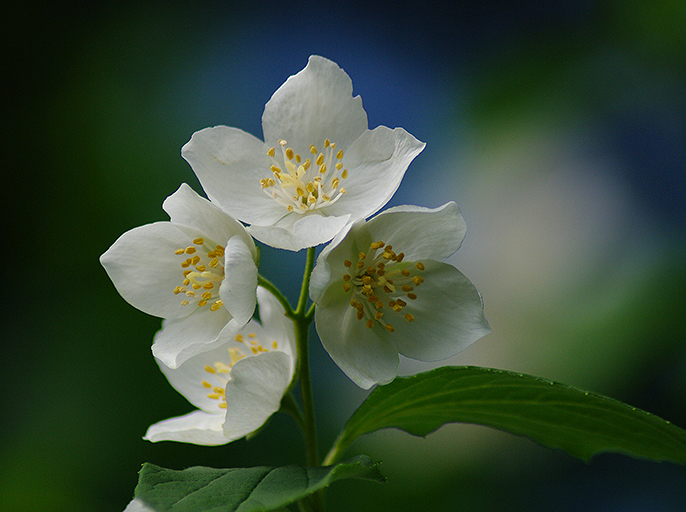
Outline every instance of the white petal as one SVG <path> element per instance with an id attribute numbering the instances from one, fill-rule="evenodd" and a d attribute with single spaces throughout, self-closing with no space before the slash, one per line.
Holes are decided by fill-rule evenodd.
<path id="1" fill-rule="evenodd" d="M 186 360 L 176 368 L 171 368 L 159 359 L 156 360 L 161 370 L 171 385 L 191 403 L 196 407 L 210 413 L 224 413 L 225 409 L 218 408 L 221 402 L 208 396 L 212 391 L 204 386 L 203 381 L 208 382 L 213 387 L 217 386 L 223 389 L 229 379 L 230 374 L 224 373 L 210 373 L 206 371 L 206 367 L 215 368 L 215 363 L 222 363 L 228 367 L 232 365 L 230 350 L 238 350 L 245 357 L 253 357 L 249 347 L 237 341 L 233 337 L 229 339 L 223 339 L 219 346 L 196 354 Z M 248 338 L 248 333 L 254 333 L 260 341 L 267 339 L 262 328 L 256 321 L 252 320 L 239 332 Z"/>
<path id="2" fill-rule="evenodd" d="M 253 254 L 245 243 L 242 237 L 236 236 L 228 240 L 225 251 L 225 277 L 220 287 L 220 295 L 225 307 L 237 323 L 241 326 L 248 322 L 253 315 L 256 303 L 255 291 L 257 287 L 258 277 L 258 270 L 253 259 Z"/>
<path id="3" fill-rule="evenodd" d="M 292 360 L 287 354 L 277 351 L 272 351 L 239 360 L 234 366 L 231 372 L 231 379 L 226 387 L 226 399 L 227 407 L 226 420 L 223 426 L 225 436 L 231 440 L 239 439 L 261 427 L 272 414 L 279 410 L 282 397 L 290 383 L 292 374 Z"/>
<path id="4" fill-rule="evenodd" d="M 144 504 L 143 501 L 138 498 L 134 498 L 127 506 L 124 510 L 124 512 L 154 512 L 156 510 Z"/>
<path id="5" fill-rule="evenodd" d="M 418 260 L 427 258 L 439 261 L 444 260 L 458 250 L 466 233 L 466 225 L 457 205 L 452 201 L 438 208 L 431 209 L 414 206 L 401 206 L 388 209 L 367 222 L 364 227 L 370 234 L 372 240 L 376 241 L 381 240 L 391 245 L 396 253 L 403 252 L 407 260 Z"/>
<path id="6" fill-rule="evenodd" d="M 238 129 L 224 126 L 219 126 L 201 130 L 193 134 L 192 138 L 182 149 L 182 157 L 188 161 L 199 180 L 208 197 L 230 215 L 235 218 L 251 224 L 270 225 L 284 216 L 285 209 L 264 193 L 260 185 L 260 179 L 272 177 L 270 169 L 271 161 L 267 154 L 267 148 L 263 142 L 249 134 Z"/>
<path id="7" fill-rule="evenodd" d="M 340 184 L 346 188 L 346 194 L 334 204 L 326 208 L 327 215 L 339 215 L 351 212 L 353 221 L 371 216 L 387 203 L 396 191 L 410 163 L 426 146 L 401 128 L 391 129 L 381 126 L 364 133 L 345 152 L 342 163 L 349 172 L 348 178 Z"/>
<path id="8" fill-rule="evenodd" d="M 350 306 L 350 295 L 343 293 L 341 283 L 334 283 L 325 292 L 323 300 L 328 307 L 317 307 L 315 311 L 316 328 L 322 344 L 334 361 L 347 376 L 363 389 L 367 389 L 377 383 L 384 384 L 391 382 L 396 376 L 399 363 L 398 351 L 393 342 L 378 336 L 373 330 L 366 327 L 366 319 L 357 320 L 356 309 Z"/>
<path id="9" fill-rule="evenodd" d="M 352 83 L 349 76 L 334 62 L 318 56 L 311 56 L 306 67 L 295 75 L 290 77 L 274 94 L 266 105 L 262 120 L 265 141 L 269 147 L 278 147 L 278 140 L 285 139 L 295 152 L 305 154 L 311 144 L 320 147 L 326 138 L 336 143 L 339 148 L 346 148 L 368 128 L 368 121 L 359 96 L 352 98 Z"/>
<path id="10" fill-rule="evenodd" d="M 149 427 L 144 438 L 152 442 L 167 441 L 174 441 L 209 446 L 213 446 L 225 444 L 231 441 L 224 434 L 222 427 L 224 419 L 224 414 L 213 414 L 201 411 L 195 411 L 186 415 L 172 418 L 156 423 Z"/>
<path id="11" fill-rule="evenodd" d="M 324 216 L 316 213 L 301 215 L 291 213 L 273 226 L 259 226 L 253 225 L 247 228 L 248 232 L 256 239 L 272 247 L 294 251 L 298 251 L 304 248 L 312 247 L 327 242 L 343 229 L 348 222 L 350 215 L 335 217 Z"/>
<path id="12" fill-rule="evenodd" d="M 294 363 L 295 359 L 296 349 L 294 327 L 292 321 L 285 316 L 284 308 L 272 294 L 262 287 L 257 287 L 257 299 L 259 306 L 259 314 L 267 344 L 275 339 L 278 343 L 278 350 L 282 351 L 291 356 Z"/>
<path id="13" fill-rule="evenodd" d="M 211 238 L 214 243 L 222 245 L 233 236 L 240 236 L 247 246 L 251 248 L 251 252 L 256 256 L 256 251 L 253 240 L 247 233 L 243 225 L 237 222 L 214 204 L 199 195 L 184 182 L 176 192 L 167 198 L 163 204 L 163 208 L 170 216 L 172 222 L 181 230 L 189 233 L 190 238 L 196 238 L 198 235 Z"/>
<path id="14" fill-rule="evenodd" d="M 338 281 L 347 271 L 343 264 L 346 259 L 351 259 L 360 252 L 355 250 L 356 244 L 354 233 L 350 234 L 352 230 L 357 232 L 363 221 L 355 225 L 349 224 L 342 230 L 338 234 L 322 251 L 319 255 L 310 278 L 309 294 L 311 299 L 319 306 L 325 306 L 322 302 L 324 293 L 332 281 Z"/>
<path id="15" fill-rule="evenodd" d="M 169 222 L 158 222 L 135 228 L 125 233 L 100 257 L 100 261 L 122 297 L 133 306 L 150 315 L 166 318 L 176 318 L 188 315 L 190 311 L 182 307 L 180 295 L 174 295 L 173 290 L 182 283 L 183 277 L 180 257 L 173 252 L 188 245 L 189 237 Z"/>
<path id="16" fill-rule="evenodd" d="M 395 342 L 401 354 L 411 358 L 423 361 L 437 361 L 453 356 L 490 332 L 490 328 L 483 314 L 483 306 L 480 294 L 469 280 L 455 268 L 448 264 L 428 260 L 424 261 L 425 269 L 421 274 L 425 281 L 413 291 L 417 294 L 417 300 L 407 300 L 408 305 L 401 312 L 394 315 L 389 310 L 383 318 L 392 322 L 395 329 L 395 333 L 388 333 L 379 326 L 378 330 L 381 336 Z M 404 317 L 407 312 L 415 316 L 412 322 L 407 322 Z"/>
<path id="17" fill-rule="evenodd" d="M 168 319 L 163 321 L 161 330 L 156 334 L 152 348 L 153 355 L 171 368 L 176 368 L 185 361 L 197 354 L 215 348 L 235 336 L 242 326 L 233 320 L 227 309 L 221 308 L 216 311 L 210 311 L 208 307 L 199 308 L 196 306 L 188 305 L 196 309 L 189 316 L 179 319 Z"/>

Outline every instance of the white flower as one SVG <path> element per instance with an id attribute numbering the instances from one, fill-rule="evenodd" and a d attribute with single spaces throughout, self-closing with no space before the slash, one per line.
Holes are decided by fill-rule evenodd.
<path id="1" fill-rule="evenodd" d="M 170 216 L 172 222 L 158 222 L 138 227 L 123 234 L 99 259 L 122 297 L 135 307 L 151 315 L 164 318 L 161 330 L 156 334 L 153 346 L 153 354 L 168 366 L 174 368 L 197 353 L 214 348 L 232 338 L 251 318 L 255 308 L 258 273 L 256 265 L 257 251 L 252 239 L 241 225 L 207 200 L 199 196 L 185 183 L 164 201 L 163 208 Z"/>
<path id="2" fill-rule="evenodd" d="M 317 331 L 324 347 L 339 367 L 359 386 L 366 389 L 377 383 L 386 384 L 396 377 L 400 354 L 421 361 L 436 361 L 452 356 L 488 333 L 490 329 L 484 316 L 481 296 L 469 280 L 453 266 L 442 261 L 459 249 L 467 228 L 456 204 L 451 202 L 437 209 L 404 206 L 389 209 L 367 222 L 361 221 L 341 233 L 321 252 L 311 278 L 310 295 L 316 306 L 315 318 Z"/>
<path id="3" fill-rule="evenodd" d="M 169 440 L 204 445 L 220 445 L 239 439 L 261 427 L 273 413 L 279 410 L 281 399 L 291 383 L 295 369 L 295 343 L 293 326 L 284 314 L 284 309 L 270 293 L 260 287 L 256 291 L 262 325 L 253 320 L 231 340 L 215 350 L 201 353 L 191 358 L 173 370 L 160 362 L 159 366 L 173 387 L 199 409 L 186 415 L 169 419 L 152 425 L 147 431 L 145 439 L 153 442 Z"/>
<path id="4" fill-rule="evenodd" d="M 391 129 L 381 126 L 369 131 L 367 118 L 360 96 L 353 97 L 351 79 L 336 63 L 313 55 L 304 69 L 287 80 L 275 93 L 266 105 L 262 120 L 265 143 L 240 129 L 218 126 L 196 132 L 182 150 L 183 157 L 188 161 L 210 199 L 235 218 L 249 224 L 249 232 L 257 239 L 270 246 L 296 251 L 330 241 L 347 223 L 369 217 L 385 205 L 397 189 L 408 166 L 425 145 L 401 128 Z"/>

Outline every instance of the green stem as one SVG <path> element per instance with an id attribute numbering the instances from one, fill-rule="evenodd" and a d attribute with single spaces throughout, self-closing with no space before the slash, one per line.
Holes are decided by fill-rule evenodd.
<path id="1" fill-rule="evenodd" d="M 294 319 L 294 313 L 292 308 L 290 304 L 286 298 L 275 285 L 261 275 L 258 275 L 258 284 L 269 291 L 280 303 L 284 309 L 285 315 L 289 318 Z"/>

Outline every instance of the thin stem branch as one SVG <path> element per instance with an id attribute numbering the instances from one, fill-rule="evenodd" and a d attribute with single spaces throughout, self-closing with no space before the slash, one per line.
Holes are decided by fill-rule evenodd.
<path id="1" fill-rule="evenodd" d="M 286 298 L 275 285 L 261 275 L 258 275 L 258 284 L 269 291 L 280 303 L 284 309 L 285 315 L 289 318 L 293 319 L 294 315 L 294 312 L 290 304 Z"/>

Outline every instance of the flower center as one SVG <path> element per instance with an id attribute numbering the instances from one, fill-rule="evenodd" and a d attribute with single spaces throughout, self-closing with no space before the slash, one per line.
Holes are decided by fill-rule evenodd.
<path id="1" fill-rule="evenodd" d="M 218 295 L 219 286 L 224 278 L 223 256 L 225 250 L 223 246 L 206 243 L 204 238 L 200 237 L 193 240 L 193 245 L 175 250 L 175 255 L 188 257 L 180 264 L 183 270 L 183 278 L 181 284 L 175 287 L 173 291 L 175 295 L 183 295 L 182 306 L 193 304 L 197 307 L 209 306 L 210 311 L 217 311 L 224 305 Z"/>
<path id="2" fill-rule="evenodd" d="M 319 152 L 314 145 L 309 146 L 312 160 L 308 158 L 303 161 L 300 155 L 294 153 L 293 149 L 286 147 L 287 143 L 284 139 L 279 141 L 282 153 L 281 158 L 277 158 L 275 147 L 270 148 L 267 153 L 271 158 L 273 163 L 270 168 L 273 174 L 273 178 L 264 178 L 260 180 L 260 184 L 265 193 L 290 212 L 295 212 L 301 214 L 335 203 L 347 190 L 343 187 L 339 187 L 341 179 L 346 179 L 348 175 L 348 170 L 343 168 L 342 160 L 343 156 L 343 150 L 336 151 L 336 143 L 326 139 L 324 143 L 324 152 Z"/>
<path id="3" fill-rule="evenodd" d="M 226 385 L 230 379 L 230 373 L 234 364 L 241 359 L 247 356 L 270 351 L 270 349 L 263 347 L 257 337 L 255 333 L 249 333 L 247 341 L 242 334 L 237 334 L 234 339 L 242 345 L 240 348 L 230 347 L 227 350 L 228 354 L 224 358 L 214 362 L 213 365 L 207 365 L 203 368 L 207 374 L 206 379 L 201 381 L 202 387 L 210 391 L 207 395 L 208 398 L 218 401 L 218 407 L 222 409 L 227 409 L 225 390 Z M 271 342 L 271 350 L 278 350 L 278 344 L 275 340 Z"/>
<path id="4" fill-rule="evenodd" d="M 360 252 L 356 264 L 349 260 L 344 260 L 344 266 L 350 270 L 343 277 L 343 288 L 345 292 L 351 292 L 350 306 L 357 310 L 358 321 L 366 318 L 366 326 L 372 329 L 377 321 L 390 333 L 396 330 L 384 315 L 388 311 L 390 318 L 403 316 L 408 323 L 415 319 L 411 313 L 402 311 L 408 304 L 402 297 L 412 300 L 417 300 L 416 288 L 424 282 L 424 278 L 418 273 L 426 268 L 421 261 L 413 262 L 404 262 L 404 253 L 394 253 L 392 245 L 387 245 L 382 241 L 372 242 L 367 253 Z"/>

